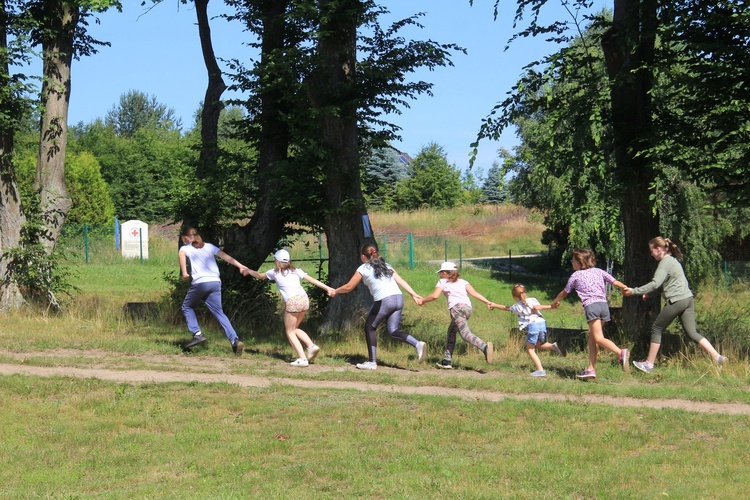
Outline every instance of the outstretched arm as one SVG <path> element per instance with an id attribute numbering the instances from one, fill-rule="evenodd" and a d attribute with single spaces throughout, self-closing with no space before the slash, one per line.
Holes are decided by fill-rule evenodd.
<path id="1" fill-rule="evenodd" d="M 472 285 L 468 284 L 466 288 L 467 293 L 478 300 L 479 300 L 488 306 L 489 309 L 491 302 L 492 301 L 490 301 L 474 289 Z"/>
<path id="2" fill-rule="evenodd" d="M 242 275 L 245 276 L 252 276 L 252 277 L 257 279 L 262 280 L 266 279 L 266 272 L 260 273 L 254 270 L 247 268 L 246 269 L 241 271 Z"/>
<path id="3" fill-rule="evenodd" d="M 331 293 L 329 293 L 329 297 L 333 297 L 338 294 L 343 293 L 348 293 L 355 289 L 362 280 L 362 276 L 359 272 L 355 272 L 351 278 L 348 283 L 337 288 Z"/>
<path id="4" fill-rule="evenodd" d="M 314 278 L 309 275 L 305 275 L 303 279 L 307 281 L 324 290 L 330 295 L 334 290 L 333 288 L 325 284 Z"/>
<path id="5" fill-rule="evenodd" d="M 226 253 L 222 250 L 219 250 L 216 255 L 223 260 L 232 265 L 238 268 L 240 272 L 244 275 L 243 271 L 250 270 L 248 268 Z"/>
<path id="6" fill-rule="evenodd" d="M 488 308 L 491 310 L 497 309 L 505 311 L 510 311 L 510 307 L 500 304 L 498 304 L 491 302 L 488 304 Z"/>
<path id="7" fill-rule="evenodd" d="M 553 308 L 557 308 L 562 300 L 564 300 L 568 295 L 568 293 L 564 290 L 563 289 L 553 301 L 552 300 L 551 307 Z"/>
<path id="8" fill-rule="evenodd" d="M 421 305 L 423 298 L 415 292 L 407 282 L 394 270 L 393 273 L 393 277 L 399 286 L 409 293 L 414 301 L 419 305 Z"/>
<path id="9" fill-rule="evenodd" d="M 439 287 L 435 287 L 435 288 L 431 294 L 425 297 L 423 297 L 420 305 L 423 305 L 428 302 L 434 301 L 438 299 L 442 292 L 442 289 Z"/>

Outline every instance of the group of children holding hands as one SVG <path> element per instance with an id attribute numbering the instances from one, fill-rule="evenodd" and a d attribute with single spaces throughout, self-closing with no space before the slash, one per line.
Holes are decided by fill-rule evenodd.
<path id="1" fill-rule="evenodd" d="M 573 272 L 564 288 L 549 305 L 541 305 L 537 299 L 528 296 L 523 284 L 515 284 L 511 291 L 515 304 L 508 306 L 494 303 L 475 290 L 469 282 L 461 278 L 454 262 L 443 262 L 438 272 L 439 278 L 433 291 L 426 297 L 420 296 L 384 259 L 373 244 L 364 245 L 360 250 L 361 264 L 347 283 L 335 289 L 315 279 L 293 265 L 288 250 L 280 249 L 274 255 L 274 268 L 262 273 L 249 269 L 210 243 L 204 243 L 194 228 L 185 228 L 181 234 L 183 246 L 179 250 L 182 279 L 193 279 L 183 303 L 182 309 L 193 338 L 185 347 L 192 347 L 205 341 L 197 322 L 194 309 L 202 300 L 224 330 L 236 354 L 242 354 L 244 347 L 221 308 L 221 284 L 215 258 L 219 257 L 238 268 L 243 276 L 274 281 L 285 303 L 284 326 L 287 337 L 297 357 L 290 366 L 305 367 L 318 355 L 320 349 L 300 327 L 309 306 L 309 299 L 300 281 L 305 280 L 326 291 L 330 297 L 351 292 L 363 281 L 374 298 L 365 322 L 368 361 L 355 365 L 362 370 L 377 370 L 377 327 L 383 322 L 390 337 L 415 347 L 417 360 L 422 363 L 427 357 L 427 345 L 401 329 L 401 316 L 404 305 L 403 288 L 419 306 L 438 299 L 441 294 L 446 296 L 450 319 L 443 359 L 437 366 L 444 369 L 452 369 L 452 359 L 457 333 L 469 344 L 480 350 L 489 364 L 493 358 L 493 344 L 483 340 L 471 332 L 467 322 L 472 313 L 471 297 L 484 303 L 491 310 L 498 309 L 516 314 L 520 330 L 525 334 L 526 350 L 534 365 L 533 378 L 547 375 L 535 350 L 551 351 L 563 357 L 567 354 L 563 346 L 548 342 L 546 322 L 541 311 L 556 308 L 575 289 L 581 301 L 589 328 L 588 336 L 589 362 L 587 368 L 576 376 L 583 380 L 596 378 L 595 366 L 600 347 L 618 355 L 618 362 L 626 372 L 629 367 L 629 349 L 620 348 L 603 335 L 603 324 L 611 320 L 606 294 L 608 284 L 620 289 L 624 296 L 645 295 L 661 288 L 667 302 L 652 326 L 651 342 L 646 360 L 632 362 L 635 367 L 647 373 L 652 371 L 661 342 L 661 333 L 675 318 L 680 317 L 685 333 L 709 354 L 718 366 L 722 366 L 727 358 L 719 354 L 707 339 L 697 334 L 693 298 L 679 260 L 682 256 L 677 246 L 668 239 L 656 237 L 649 244 L 651 255 L 659 264 L 651 282 L 640 287 L 630 288 L 596 266 L 595 254 L 587 249 L 575 249 L 572 253 Z M 186 264 L 189 259 L 191 266 L 189 274 Z"/>

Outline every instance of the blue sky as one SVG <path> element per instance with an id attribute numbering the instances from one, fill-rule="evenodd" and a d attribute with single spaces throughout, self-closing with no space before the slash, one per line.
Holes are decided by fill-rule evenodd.
<path id="1" fill-rule="evenodd" d="M 504 0 L 498 20 L 493 20 L 493 0 L 475 0 L 473 8 L 467 0 L 387 0 L 382 2 L 391 12 L 393 19 L 402 18 L 420 12 L 426 13 L 421 19 L 424 29 L 414 33 L 413 38 L 429 39 L 442 43 L 455 43 L 467 49 L 468 55 L 458 53 L 452 58 L 455 66 L 417 73 L 414 77 L 434 83 L 433 97 L 422 95 L 399 115 L 392 115 L 389 120 L 402 127 L 402 140 L 393 145 L 413 156 L 433 141 L 444 148 L 449 162 L 463 170 L 468 167 L 470 144 L 474 141 L 482 120 L 497 102 L 502 101 L 517 79 L 524 65 L 551 52 L 555 48 L 541 40 L 522 39 L 515 42 L 508 51 L 503 50 L 514 30 L 512 26 L 515 2 Z M 100 15 L 100 24 L 90 24 L 89 33 L 96 38 L 110 42 L 112 47 L 102 47 L 98 54 L 74 62 L 69 123 L 90 122 L 105 115 L 119 100 L 120 96 L 130 90 L 137 90 L 155 96 L 158 101 L 173 109 L 188 127 L 204 95 L 207 79 L 200 49 L 193 5 L 181 5 L 175 0 L 166 0 L 147 13 L 137 2 L 126 2 L 123 13 L 111 12 Z M 242 43 L 247 37 L 238 26 L 231 26 L 221 19 L 211 21 L 216 57 L 249 59 L 254 53 Z M 517 142 L 514 131 L 507 131 L 499 142 L 482 141 L 474 172 L 486 171 L 497 158 L 497 148 L 512 148 Z M 209 4 L 209 15 L 217 15 L 224 4 L 215 0 Z M 549 16 L 564 16 L 559 6 L 551 6 Z"/>

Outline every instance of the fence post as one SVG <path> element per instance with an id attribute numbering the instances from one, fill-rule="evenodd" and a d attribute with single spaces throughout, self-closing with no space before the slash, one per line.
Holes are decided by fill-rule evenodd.
<path id="1" fill-rule="evenodd" d="M 409 257 L 410 269 L 414 269 L 415 262 L 414 261 L 414 251 L 413 238 L 413 234 L 409 233 L 408 237 L 409 243 Z"/>
<path id="2" fill-rule="evenodd" d="M 512 252 L 510 248 L 508 251 L 508 255 L 509 263 L 508 261 L 509 271 L 509 281 L 513 281 L 512 276 Z"/>
<path id="3" fill-rule="evenodd" d="M 119 221 L 117 217 L 115 217 L 114 220 L 114 228 L 115 246 L 115 250 L 119 250 L 120 248 L 120 226 Z"/>
<path id="4" fill-rule="evenodd" d="M 727 263 L 726 259 L 724 262 L 724 274 L 725 284 L 728 284 L 729 282 L 728 261 Z"/>
<path id="5" fill-rule="evenodd" d="M 89 262 L 89 244 L 88 229 L 88 225 L 84 223 L 84 236 L 85 258 L 85 263 L 88 264 Z"/>
<path id="6" fill-rule="evenodd" d="M 140 259 L 142 263 L 143 261 L 143 246 L 142 229 L 139 229 L 139 241 L 140 255 Z"/>
<path id="7" fill-rule="evenodd" d="M 462 269 L 462 244 L 459 244 L 459 269 Z"/>

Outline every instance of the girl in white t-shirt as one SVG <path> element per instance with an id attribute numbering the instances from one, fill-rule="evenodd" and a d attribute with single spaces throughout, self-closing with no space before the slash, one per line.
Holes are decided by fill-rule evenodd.
<path id="1" fill-rule="evenodd" d="M 482 351 L 488 364 L 492 362 L 493 354 L 493 343 L 484 341 L 471 332 L 468 325 L 468 320 L 472 312 L 472 307 L 469 295 L 489 306 L 491 302 L 476 291 L 468 281 L 460 278 L 456 265 L 452 262 L 443 262 L 438 272 L 439 279 L 432 293 L 422 299 L 422 304 L 436 300 L 442 294 L 446 295 L 451 321 L 447 333 L 447 341 L 443 359 L 437 366 L 444 369 L 452 369 L 452 357 L 456 340 L 457 331 L 465 341 Z"/>
<path id="2" fill-rule="evenodd" d="M 326 291 L 330 294 L 333 289 L 314 278 L 292 264 L 288 250 L 280 249 L 274 255 L 274 269 L 261 273 L 249 269 L 242 274 L 252 276 L 258 279 L 268 279 L 275 282 L 279 289 L 285 304 L 284 324 L 287 337 L 297 356 L 296 360 L 290 363 L 291 366 L 300 367 L 307 367 L 312 360 L 316 357 L 320 349 L 300 327 L 309 307 L 309 298 L 300 281 L 305 280 Z M 303 349 L 301 342 L 307 346 L 306 353 Z"/>
<path id="3" fill-rule="evenodd" d="M 418 362 L 423 362 L 426 357 L 426 343 L 418 340 L 406 332 L 400 329 L 400 324 L 404 300 L 399 286 L 408 292 L 418 305 L 422 299 L 396 271 L 380 256 L 376 246 L 372 244 L 366 244 L 360 248 L 360 256 L 362 264 L 355 272 L 349 282 L 333 291 L 331 297 L 341 293 L 349 293 L 357 287 L 363 281 L 372 295 L 374 300 L 365 322 L 365 332 L 368 349 L 369 361 L 357 364 L 357 368 L 364 370 L 377 370 L 377 337 L 376 330 L 379 324 L 385 322 L 389 335 L 394 339 L 410 344 L 416 349 Z"/>
<path id="4" fill-rule="evenodd" d="M 536 368 L 530 375 L 534 377 L 545 377 L 546 373 L 537 354 L 535 349 L 552 351 L 564 357 L 567 353 L 555 343 L 547 343 L 547 331 L 546 322 L 540 311 L 553 308 L 549 305 L 541 305 L 538 300 L 532 297 L 528 297 L 524 285 L 516 283 L 512 290 L 512 296 L 517 302 L 510 307 L 493 303 L 489 305 L 490 309 L 498 309 L 512 312 L 518 316 L 519 329 L 526 332 L 526 349 Z"/>

